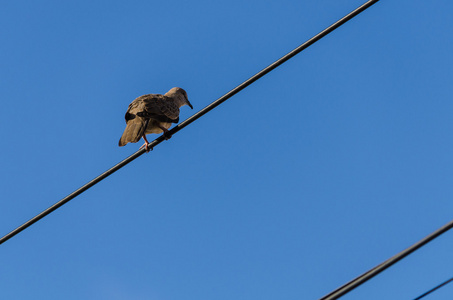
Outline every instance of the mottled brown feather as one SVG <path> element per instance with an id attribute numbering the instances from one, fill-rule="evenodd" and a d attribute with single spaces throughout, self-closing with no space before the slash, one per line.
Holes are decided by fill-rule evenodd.
<path id="1" fill-rule="evenodd" d="M 129 106 L 125 115 L 126 127 L 120 140 L 119 141 L 119 146 L 123 146 L 130 142 L 133 143 L 138 142 L 143 135 L 149 133 L 158 133 L 163 131 L 160 127 L 169 128 L 171 123 L 175 123 L 179 122 L 179 108 L 173 99 L 164 95 L 156 94 L 148 94 L 136 98 Z"/>

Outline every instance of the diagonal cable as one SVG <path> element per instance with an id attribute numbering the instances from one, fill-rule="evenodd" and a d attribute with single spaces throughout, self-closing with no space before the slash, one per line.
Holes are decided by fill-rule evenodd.
<path id="1" fill-rule="evenodd" d="M 437 290 L 451 282 L 453 282 L 453 278 L 451 278 L 447 280 L 426 292 L 414 299 L 414 300 L 418 300 L 421 299 Z"/>
<path id="2" fill-rule="evenodd" d="M 169 134 L 173 135 L 204 115 L 237 93 L 279 66 L 334 30 L 379 1 L 380 0 L 370 0 L 316 35 L 295 49 L 279 59 L 233 89 L 210 104 L 173 128 L 169 130 Z M 4 236 L 0 240 L 1 244 L 57 209 L 82 193 L 107 177 L 142 155 L 147 151 L 144 148 L 139 150 L 130 156 L 103 173 L 81 187 L 56 203 L 31 219 Z M 165 139 L 161 136 L 149 143 L 150 148 L 155 147 Z"/>
<path id="3" fill-rule="evenodd" d="M 330 293 L 319 299 L 320 300 L 331 300 L 338 299 L 377 275 L 399 261 L 405 257 L 409 255 L 430 242 L 444 233 L 453 228 L 453 221 L 451 221 L 445 225 L 411 246 L 404 250 L 398 253 L 375 267 L 364 273 L 340 287 Z"/>

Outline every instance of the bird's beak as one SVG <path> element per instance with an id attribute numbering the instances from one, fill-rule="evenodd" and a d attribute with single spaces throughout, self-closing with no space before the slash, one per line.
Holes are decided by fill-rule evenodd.
<path id="1" fill-rule="evenodd" d="M 192 109 L 193 109 L 193 107 L 191 103 L 190 103 L 188 99 L 187 100 L 186 102 L 188 106 Z"/>

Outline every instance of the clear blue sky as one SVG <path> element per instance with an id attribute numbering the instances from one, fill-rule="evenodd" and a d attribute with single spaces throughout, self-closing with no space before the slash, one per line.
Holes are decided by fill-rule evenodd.
<path id="1" fill-rule="evenodd" d="M 0 246 L 0 299 L 317 299 L 409 246 L 451 220 L 453 208 L 453 76 L 452 1 L 389 1 L 383 0 L 165 142 L 39 222 Z M 182 121 L 366 1 L 362 0 L 280 1 L 24 1 L 5 1 L 0 10 L 1 149 L 0 166 L 0 235 L 5 234 L 134 152 L 141 144 L 116 145 L 125 126 L 124 114 L 131 100 L 145 93 L 164 93 L 176 85 L 186 89 L 195 111 L 182 107 Z M 342 299 L 412 299 L 453 275 L 453 233 L 448 233 L 354 291 Z M 449 299 L 453 293 L 453 283 L 426 299 Z"/>

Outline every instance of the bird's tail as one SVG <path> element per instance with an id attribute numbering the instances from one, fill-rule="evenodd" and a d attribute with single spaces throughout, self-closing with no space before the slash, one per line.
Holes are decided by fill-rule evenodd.
<path id="1" fill-rule="evenodd" d="M 138 142 L 143 135 L 146 127 L 144 122 L 140 120 L 134 121 L 136 120 L 132 120 L 127 123 L 127 124 L 125 129 L 120 139 L 118 145 L 121 146 L 119 147 L 124 146 L 128 143 L 134 143 Z"/>

